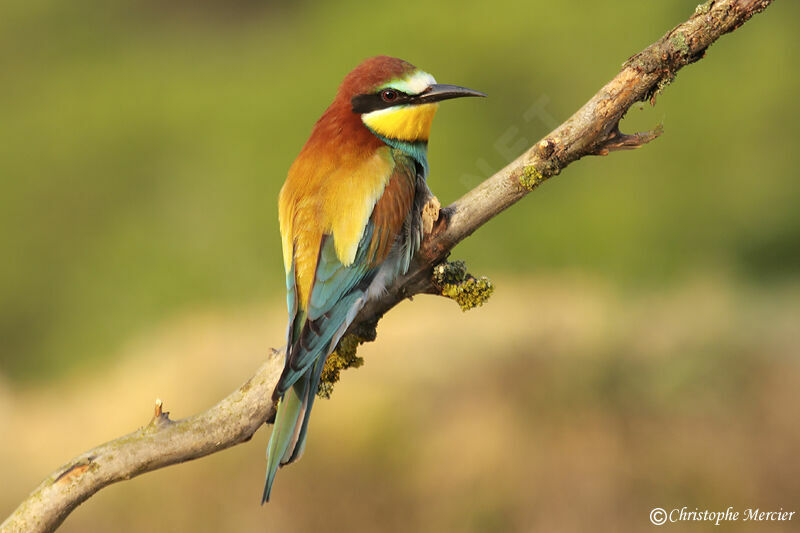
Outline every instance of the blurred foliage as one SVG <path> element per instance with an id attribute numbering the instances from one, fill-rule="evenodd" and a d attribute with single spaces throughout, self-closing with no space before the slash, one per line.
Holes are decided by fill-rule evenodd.
<path id="1" fill-rule="evenodd" d="M 469 0 L 457 3 L 322 3 L 254 0 L 178 2 L 6 0 L 0 4 L 0 244 L 6 256 L 0 267 L 0 372 L 16 379 L 40 379 L 108 357 L 123 340 L 177 312 L 196 306 L 231 306 L 261 300 L 283 290 L 275 200 L 286 171 L 344 74 L 364 57 L 382 53 L 406 58 L 444 81 L 487 91 L 490 99 L 443 104 L 430 142 L 431 186 L 446 205 L 563 120 L 617 72 L 622 62 L 693 12 L 695 1 L 591 3 Z M 461 245 L 456 253 L 481 273 L 581 270 L 634 286 L 662 283 L 698 270 L 726 271 L 750 282 L 794 278 L 800 273 L 798 106 L 800 43 L 796 29 L 800 3 L 779 2 L 732 36 L 723 38 L 700 64 L 684 70 L 653 107 L 631 112 L 622 129 L 643 130 L 663 122 L 666 135 L 640 151 L 581 161 Z"/>

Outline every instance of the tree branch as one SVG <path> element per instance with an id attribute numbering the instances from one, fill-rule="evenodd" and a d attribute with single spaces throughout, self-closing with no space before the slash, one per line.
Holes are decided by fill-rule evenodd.
<path id="1" fill-rule="evenodd" d="M 691 17 L 625 63 L 621 71 L 569 119 L 508 165 L 441 212 L 431 234 L 427 236 L 409 272 L 395 282 L 382 299 L 371 302 L 360 312 L 349 331 L 366 340 L 374 340 L 376 324 L 384 314 L 402 300 L 420 293 L 440 293 L 433 280 L 433 267 L 443 260 L 454 246 L 500 212 L 512 205 L 572 162 L 586 155 L 606 155 L 612 151 L 640 147 L 660 135 L 660 128 L 643 134 L 626 135 L 619 132 L 619 122 L 634 102 L 654 100 L 681 68 L 702 58 L 707 48 L 719 37 L 736 29 L 770 4 L 772 0 L 712 0 L 699 6 Z M 205 456 L 248 440 L 260 426 L 274 417 L 271 394 L 283 367 L 283 353 L 273 350 L 267 360 L 245 384 L 204 413 L 173 422 L 157 402 L 155 415 L 148 425 L 132 433 L 94 448 L 67 463 L 45 479 L 0 526 L 0 533 L 54 531 L 77 506 L 105 486 L 155 469 Z"/>

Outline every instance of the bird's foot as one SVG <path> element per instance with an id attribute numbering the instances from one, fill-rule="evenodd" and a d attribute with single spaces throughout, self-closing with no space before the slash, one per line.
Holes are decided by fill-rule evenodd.
<path id="1" fill-rule="evenodd" d="M 435 196 L 431 195 L 423 207 L 422 212 L 423 231 L 424 235 L 428 235 L 432 232 L 434 225 L 438 219 L 441 207 L 439 200 Z"/>

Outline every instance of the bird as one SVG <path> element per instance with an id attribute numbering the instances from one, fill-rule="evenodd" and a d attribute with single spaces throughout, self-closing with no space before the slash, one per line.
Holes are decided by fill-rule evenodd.
<path id="1" fill-rule="evenodd" d="M 272 396 L 278 407 L 267 451 L 267 473 L 261 505 L 269 500 L 278 468 L 298 460 L 304 451 L 310 415 L 325 362 L 361 308 L 372 299 L 379 297 L 398 276 L 407 272 L 427 230 L 422 212 L 437 202 L 427 184 L 428 167 L 427 146 L 432 122 L 440 101 L 462 97 L 486 97 L 484 93 L 456 85 L 438 84 L 432 75 L 401 59 L 380 55 L 364 60 L 345 76 L 332 102 L 315 124 L 309 138 L 291 166 L 279 196 L 279 219 L 286 279 L 288 320 L 285 364 Z"/>

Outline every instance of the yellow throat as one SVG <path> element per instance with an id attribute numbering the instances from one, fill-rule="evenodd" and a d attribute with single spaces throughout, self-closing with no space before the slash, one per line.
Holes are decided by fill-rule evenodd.
<path id="1" fill-rule="evenodd" d="M 386 138 L 409 142 L 426 141 L 428 140 L 433 118 L 439 105 L 433 102 L 428 104 L 401 106 L 388 108 L 375 111 L 362 115 L 362 122 L 378 134 Z"/>

